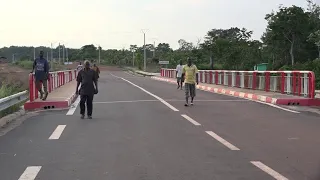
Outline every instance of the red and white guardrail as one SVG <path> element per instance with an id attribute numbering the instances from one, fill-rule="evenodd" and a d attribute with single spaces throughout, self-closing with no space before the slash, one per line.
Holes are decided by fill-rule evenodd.
<path id="1" fill-rule="evenodd" d="M 199 78 L 199 82 L 203 83 L 221 85 L 233 87 L 250 89 L 255 90 L 259 90 L 269 92 L 278 92 L 284 94 L 288 94 L 313 98 L 315 97 L 315 77 L 314 72 L 310 71 L 239 71 L 217 70 L 200 70 L 198 78 Z M 171 69 L 161 68 L 161 77 L 176 78 L 176 69 Z"/>
<path id="2" fill-rule="evenodd" d="M 79 71 L 75 70 L 67 70 L 65 71 L 61 71 L 51 72 L 49 73 L 49 77 L 47 81 L 47 85 L 48 91 L 49 93 L 62 86 L 67 83 L 76 79 L 77 73 Z M 35 85 L 35 81 L 34 74 L 29 73 L 29 101 L 32 102 L 36 99 L 37 99 L 39 95 L 39 91 L 37 89 Z"/>

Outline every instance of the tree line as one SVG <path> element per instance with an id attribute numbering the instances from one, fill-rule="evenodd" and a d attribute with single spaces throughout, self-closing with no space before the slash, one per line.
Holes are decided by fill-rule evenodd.
<path id="1" fill-rule="evenodd" d="M 188 57 L 192 57 L 200 69 L 250 70 L 253 70 L 254 65 L 261 63 L 268 63 L 268 70 L 284 70 L 297 69 L 312 70 L 320 74 L 320 7 L 311 0 L 306 0 L 308 8 L 304 9 L 302 7 L 294 6 L 286 7 L 280 6 L 277 11 L 266 14 L 265 19 L 268 23 L 266 30 L 260 40 L 253 40 L 251 37 L 253 32 L 242 27 L 232 27 L 228 29 L 211 29 L 204 37 L 195 44 L 183 39 L 178 40 L 179 48 L 174 51 L 168 43 L 159 43 L 155 48 L 153 44 L 146 44 L 147 64 L 157 64 L 159 60 L 163 60 L 170 61 L 169 67 L 175 67 L 181 59 L 185 61 Z M 68 48 L 68 57 L 69 61 L 77 61 L 86 59 L 97 60 L 99 57 L 99 50 L 102 64 L 119 65 L 134 65 L 142 69 L 144 54 L 143 47 L 136 45 L 131 45 L 126 49 L 102 49 L 91 44 L 92 45 L 86 45 L 79 49 Z M 20 47 L 13 46 L 0 49 L 0 55 L 11 60 L 12 54 L 16 53 L 15 58 L 19 60 L 33 59 L 33 47 Z M 49 60 L 51 56 L 50 48 L 44 47 L 43 46 L 35 49 L 42 49 L 46 52 L 49 52 Z M 57 60 L 59 47 L 53 49 L 53 57 Z"/>

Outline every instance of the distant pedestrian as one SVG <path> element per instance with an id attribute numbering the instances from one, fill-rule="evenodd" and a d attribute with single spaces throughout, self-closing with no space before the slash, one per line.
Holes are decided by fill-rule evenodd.
<path id="1" fill-rule="evenodd" d="M 92 119 L 93 101 L 94 94 L 98 94 L 98 87 L 97 78 L 96 74 L 94 70 L 90 69 L 90 62 L 85 60 L 84 65 L 85 67 L 81 70 L 79 72 L 77 78 L 77 83 L 76 94 L 80 94 L 80 109 L 81 119 L 83 119 L 85 115 L 85 110 L 86 108 L 85 103 L 87 106 L 87 115 L 89 119 Z M 80 91 L 79 89 L 80 83 L 81 84 Z"/>
<path id="2" fill-rule="evenodd" d="M 95 64 L 94 63 L 92 69 L 96 72 L 97 78 L 98 79 L 100 74 L 100 70 L 98 66 Z"/>
<path id="3" fill-rule="evenodd" d="M 182 73 L 185 78 L 185 91 L 186 101 L 185 106 L 189 106 L 188 100 L 189 98 L 190 95 L 191 97 L 191 105 L 193 105 L 194 98 L 196 95 L 196 85 L 194 84 L 198 84 L 198 71 L 197 67 L 193 64 L 191 58 L 188 58 L 188 64 L 186 65 L 184 65 Z"/>
<path id="4" fill-rule="evenodd" d="M 82 63 L 80 61 L 78 67 L 77 65 L 77 70 L 78 72 L 83 69 Z"/>
<path id="5" fill-rule="evenodd" d="M 181 88 L 182 90 L 183 82 L 182 72 L 183 68 L 182 61 L 180 61 L 180 62 L 176 67 L 176 74 L 177 82 L 178 86 L 177 89 Z"/>
<path id="6" fill-rule="evenodd" d="M 44 100 L 44 101 L 46 100 L 48 95 L 47 86 L 47 82 L 49 75 L 49 64 L 47 60 L 43 57 L 44 53 L 43 51 L 40 51 L 39 57 L 34 60 L 33 67 L 31 73 L 35 72 L 35 84 L 40 94 L 40 99 Z M 43 86 L 43 91 L 42 88 L 42 84 Z"/>

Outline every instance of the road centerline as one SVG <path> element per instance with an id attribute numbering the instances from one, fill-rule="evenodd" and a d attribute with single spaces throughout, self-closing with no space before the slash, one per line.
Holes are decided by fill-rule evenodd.
<path id="1" fill-rule="evenodd" d="M 58 125 L 56 129 L 54 131 L 49 138 L 50 139 L 54 140 L 59 139 L 66 126 L 67 125 Z"/>
<path id="2" fill-rule="evenodd" d="M 227 147 L 231 150 L 240 150 L 240 149 L 230 143 L 215 133 L 211 131 L 206 131 L 207 135 L 208 134 L 221 143 Z"/>
<path id="3" fill-rule="evenodd" d="M 39 166 L 29 166 L 29 168 L 28 166 L 20 177 L 19 180 L 34 180 L 41 169 L 43 167 Z"/>
<path id="4" fill-rule="evenodd" d="M 179 110 L 164 100 L 158 96 L 152 93 L 137 85 L 128 80 L 118 76 L 116 76 L 110 73 L 113 76 L 117 78 L 119 78 L 134 86 L 138 88 L 144 92 L 157 99 L 168 107 L 172 110 L 176 112 L 179 111 Z"/>
<path id="5" fill-rule="evenodd" d="M 277 180 L 288 180 L 288 179 L 279 173 L 272 169 L 266 165 L 259 161 L 251 161 L 252 164 L 260 169 L 271 176 Z"/>
<path id="6" fill-rule="evenodd" d="M 190 122 L 196 126 L 200 126 L 201 124 L 194 120 L 192 118 L 185 114 L 180 115 Z"/>

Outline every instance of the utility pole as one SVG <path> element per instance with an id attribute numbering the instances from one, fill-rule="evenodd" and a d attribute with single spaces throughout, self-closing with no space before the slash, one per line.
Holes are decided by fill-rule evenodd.
<path id="1" fill-rule="evenodd" d="M 156 50 L 155 46 L 155 42 L 154 40 L 153 53 L 153 58 L 155 58 L 155 50 Z"/>
<path id="2" fill-rule="evenodd" d="M 53 55 L 52 42 L 51 45 L 51 63 L 53 60 Z"/>
<path id="3" fill-rule="evenodd" d="M 35 46 L 34 48 L 34 54 L 33 52 L 34 56 L 34 61 L 36 59 L 35 56 Z"/>
<path id="4" fill-rule="evenodd" d="M 133 55 L 133 61 L 132 59 L 133 66 L 134 68 L 135 55 L 134 57 L 135 49 L 132 49 Z"/>
<path id="5" fill-rule="evenodd" d="M 49 52 L 47 52 L 47 60 L 49 60 Z"/>
<path id="6" fill-rule="evenodd" d="M 60 53 L 60 42 L 58 47 L 59 51 L 59 64 L 61 64 Z"/>
<path id="7" fill-rule="evenodd" d="M 65 46 L 64 43 L 62 47 L 63 53 L 63 58 L 62 56 L 63 62 L 64 65 L 65 61 Z"/>
<path id="8" fill-rule="evenodd" d="M 12 54 L 12 63 L 16 62 L 15 61 L 15 54 Z"/>
<path id="9" fill-rule="evenodd" d="M 146 52 L 145 39 L 145 30 L 142 30 L 142 32 L 144 35 L 144 71 L 146 71 Z"/>
<path id="10" fill-rule="evenodd" d="M 98 48 L 99 54 L 99 61 L 98 59 L 99 65 L 101 63 L 100 60 L 100 53 L 101 49 L 100 44 Z"/>
<path id="11" fill-rule="evenodd" d="M 69 63 L 68 54 L 68 48 L 66 48 L 66 57 L 67 63 Z"/>
<path id="12" fill-rule="evenodd" d="M 53 63 L 54 65 L 53 58 L 53 44 L 51 42 L 51 59 L 50 63 L 51 61 L 51 65 L 50 69 L 53 69 Z"/>

